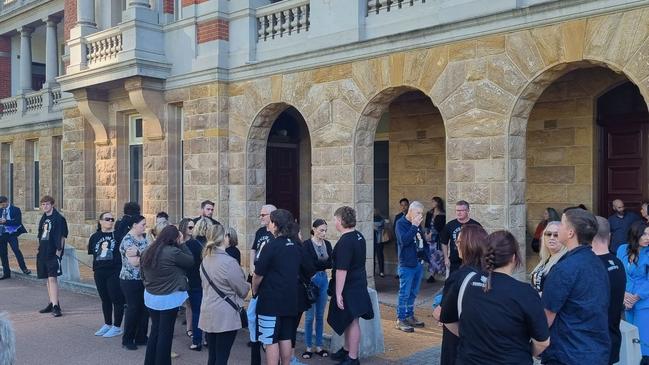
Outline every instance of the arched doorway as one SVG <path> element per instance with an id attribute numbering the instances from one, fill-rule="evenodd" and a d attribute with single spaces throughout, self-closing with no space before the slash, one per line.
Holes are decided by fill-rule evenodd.
<path id="1" fill-rule="evenodd" d="M 648 196 L 647 171 L 648 158 L 647 139 L 648 134 L 649 116 L 646 103 L 636 86 L 630 82 L 626 82 L 602 94 L 597 100 L 597 124 L 599 129 L 600 149 L 599 158 L 600 168 L 600 180 L 599 214 L 605 216 L 611 213 L 611 204 L 614 199 L 622 199 L 625 203 L 626 208 L 639 212 L 642 199 Z"/>
<path id="2" fill-rule="evenodd" d="M 521 156 L 525 167 L 525 191 L 528 269 L 537 263 L 536 256 L 529 245 L 546 208 L 554 208 L 560 215 L 565 208 L 582 204 L 594 213 L 605 217 L 611 214 L 610 201 L 619 197 L 637 201 L 636 206 L 647 190 L 645 174 L 647 162 L 645 152 L 647 141 L 646 125 L 648 117 L 646 104 L 638 88 L 623 74 L 617 73 L 608 68 L 583 62 L 568 65 L 557 72 L 547 72 L 547 77 L 541 76 L 538 85 L 544 84 L 535 98 L 525 102 L 529 109 L 520 111 L 512 120 L 514 129 L 518 129 L 525 142 L 522 148 L 511 144 L 517 137 L 510 140 L 510 153 Z"/>
<path id="3" fill-rule="evenodd" d="M 278 207 L 289 210 L 300 221 L 304 231 L 303 236 L 308 238 L 308 232 L 305 227 L 310 227 L 311 219 L 311 144 L 307 125 L 299 112 L 293 107 L 289 107 L 278 115 L 273 123 L 268 136 L 266 148 L 266 192 L 265 201 Z"/>
<path id="4" fill-rule="evenodd" d="M 432 197 L 438 196 L 446 200 L 446 137 L 445 128 L 441 113 L 426 94 L 419 90 L 408 87 L 400 87 L 387 89 L 375 96 L 365 109 L 360 119 L 355 138 L 354 154 L 355 168 L 363 173 L 356 173 L 355 200 L 361 211 L 370 211 L 375 208 L 381 216 L 389 220 L 386 226 L 392 229 L 395 217 L 401 211 L 399 202 L 403 197 L 411 201 L 417 200 L 425 204 L 426 210 L 430 209 Z M 385 291 L 393 290 L 399 284 L 394 278 L 397 266 L 396 242 L 392 241 L 383 245 L 385 279 L 377 278 L 380 271 L 377 253 L 368 252 L 368 273 L 374 273 L 375 283 L 378 290 Z M 375 242 L 371 234 L 367 239 L 370 250 L 369 242 Z M 360 215 L 359 220 L 372 219 Z M 368 210 L 363 208 L 370 205 Z"/>

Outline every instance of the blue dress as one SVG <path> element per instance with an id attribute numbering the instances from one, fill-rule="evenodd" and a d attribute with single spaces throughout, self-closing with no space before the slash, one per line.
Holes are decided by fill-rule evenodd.
<path id="1" fill-rule="evenodd" d="M 626 285 L 626 292 L 638 295 L 640 299 L 631 310 L 626 310 L 625 313 L 626 320 L 638 328 L 641 341 L 641 351 L 643 356 L 649 356 L 649 247 L 641 247 L 639 253 L 637 263 L 630 263 L 627 252 L 628 244 L 621 244 L 617 251 L 617 257 L 622 261 L 625 266 L 627 282 Z"/>

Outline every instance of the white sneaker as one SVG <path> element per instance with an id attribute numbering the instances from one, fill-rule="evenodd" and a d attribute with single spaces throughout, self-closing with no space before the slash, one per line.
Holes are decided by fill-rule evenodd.
<path id="1" fill-rule="evenodd" d="M 108 338 L 118 336 L 123 334 L 123 330 L 119 327 L 112 326 L 103 336 L 103 337 Z"/>
<path id="2" fill-rule="evenodd" d="M 112 327 L 112 326 L 105 324 L 95 333 L 95 336 L 102 336 L 108 332 Z"/>

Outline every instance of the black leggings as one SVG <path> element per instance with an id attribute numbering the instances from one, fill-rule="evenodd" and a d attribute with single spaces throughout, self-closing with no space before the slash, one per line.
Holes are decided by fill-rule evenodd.
<path id="1" fill-rule="evenodd" d="M 147 346 L 144 365 L 171 365 L 171 350 L 173 338 L 175 321 L 178 312 L 178 308 L 158 311 L 149 308 L 151 323 L 151 331 Z"/>
<path id="2" fill-rule="evenodd" d="M 209 352 L 208 365 L 227 365 L 231 350 L 233 346 L 238 330 L 231 331 L 216 333 L 205 333 L 207 340 Z"/>
<path id="3" fill-rule="evenodd" d="M 97 290 L 102 303 L 102 310 L 105 324 L 109 325 L 113 325 L 120 328 L 124 313 L 124 305 L 125 301 L 120 287 L 119 274 L 119 270 L 109 269 L 99 269 L 94 272 L 94 278 Z"/>
<path id="4" fill-rule="evenodd" d="M 303 312 L 299 312 L 299 313 L 295 318 L 295 325 L 293 329 L 291 341 L 293 350 L 296 346 L 296 342 L 297 332 L 301 319 Z"/>
<path id="5" fill-rule="evenodd" d="M 144 287 L 141 280 L 126 280 L 120 279 L 120 286 L 125 297 L 127 306 L 124 324 L 124 332 L 122 340 L 122 345 L 131 344 L 145 344 L 147 341 L 148 321 L 149 315 L 144 303 Z"/>

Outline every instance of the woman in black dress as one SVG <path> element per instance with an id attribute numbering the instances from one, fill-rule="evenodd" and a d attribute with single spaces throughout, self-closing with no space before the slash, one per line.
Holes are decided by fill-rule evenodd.
<path id="1" fill-rule="evenodd" d="M 331 356 L 335 360 L 341 360 L 340 365 L 351 365 L 360 363 L 358 359 L 360 339 L 360 332 L 359 317 L 368 320 L 374 317 L 371 301 L 367 289 L 367 277 L 365 265 L 366 255 L 366 241 L 362 234 L 355 230 L 356 220 L 356 213 L 354 209 L 345 205 L 337 209 L 334 215 L 336 229 L 342 234 L 333 251 L 333 265 L 331 287 L 332 300 L 329 307 L 327 322 L 338 335 L 345 334 L 345 346 Z"/>

